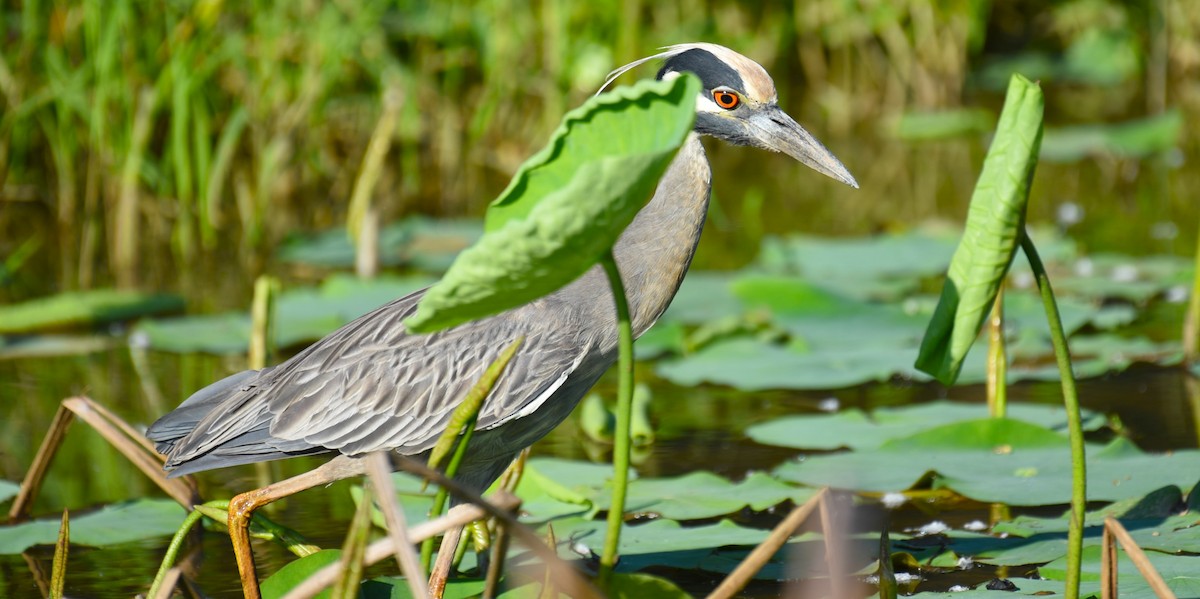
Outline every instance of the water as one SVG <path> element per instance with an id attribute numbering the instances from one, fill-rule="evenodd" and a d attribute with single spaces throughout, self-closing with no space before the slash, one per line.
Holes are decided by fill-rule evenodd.
<path id="1" fill-rule="evenodd" d="M 820 412 L 835 400 L 838 407 L 869 409 L 942 399 L 981 403 L 984 390 L 979 386 L 952 387 L 899 381 L 826 392 L 767 392 L 748 394 L 717 387 L 682 388 L 654 379 L 646 368 L 638 375 L 651 381 L 655 397 L 652 410 L 659 440 L 635 462 L 644 476 L 673 476 L 704 469 L 738 480 L 750 471 L 767 470 L 798 454 L 795 450 L 765 446 L 749 441 L 741 432 L 749 425 L 787 414 Z M 54 399 L 80 393 L 90 394 L 132 423 L 146 424 L 165 409 L 143 399 L 145 384 L 134 371 L 127 350 L 120 349 L 81 357 L 0 362 L 0 391 L 10 409 L 0 440 L 0 478 L 20 480 L 54 411 Z M 1081 382 L 1079 391 L 1085 407 L 1118 415 L 1128 435 L 1145 448 L 1158 451 L 1197 446 L 1200 397 L 1189 395 L 1188 377 L 1178 368 L 1137 367 L 1126 372 Z M 34 512 L 51 515 L 68 506 L 76 515 L 88 506 L 161 493 L 86 427 L 76 421 L 50 472 Z M 105 549 L 72 548 L 67 579 L 67 595 L 89 597 L 128 597 L 147 588 L 167 543 L 165 539 L 153 539 Z M 312 490 L 268 508 L 268 516 L 300 531 L 321 547 L 338 547 L 354 510 L 347 491 L 348 481 Z M 240 593 L 227 537 L 219 531 L 195 534 L 184 554 L 186 574 L 207 597 L 237 597 Z M 950 505 L 911 502 L 890 513 L 872 505 L 855 510 L 855 528 L 877 531 L 886 519 L 894 532 L 918 527 L 936 518 L 956 527 L 975 519 L 987 520 L 988 506 L 969 501 Z M 150 353 L 150 374 L 166 398 L 178 397 L 186 389 L 239 368 L 238 359 Z M 53 548 L 40 547 L 22 556 L 0 556 L 0 597 L 39 597 L 50 568 Z M 608 447 L 586 440 L 570 419 L 535 447 L 535 454 L 578 459 L 609 460 Z M 204 499 L 227 497 L 258 485 L 254 467 L 238 467 L 199 475 Z M 996 576 L 992 567 L 930 576 L 913 587 L 920 590 L 946 589 L 955 584 L 975 584 Z M 1012 401 L 1059 403 L 1058 384 L 1025 382 L 1010 387 Z M 255 548 L 260 575 L 268 575 L 293 558 L 275 544 L 259 542 Z M 665 569 L 658 571 L 697 593 L 713 587 L 714 574 Z M 273 480 L 296 474 L 317 465 L 315 458 L 280 461 L 270 467 Z M 787 512 L 784 508 L 767 514 L 735 514 L 741 524 L 770 528 Z M 775 596 L 781 591 L 777 585 L 758 582 L 746 591 L 750 596 Z M 598 390 L 612 397 L 614 381 L 605 378 Z M 1052 507 L 1032 510 L 1043 515 L 1062 510 Z M 376 573 L 391 571 L 381 564 Z"/>

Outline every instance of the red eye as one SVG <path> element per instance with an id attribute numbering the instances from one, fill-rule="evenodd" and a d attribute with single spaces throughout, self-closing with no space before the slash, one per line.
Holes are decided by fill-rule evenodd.
<path id="1" fill-rule="evenodd" d="M 725 90 L 714 90 L 712 93 L 715 103 L 722 108 L 727 109 L 732 109 L 738 106 L 740 102 L 740 99 L 738 95 L 732 92 Z"/>

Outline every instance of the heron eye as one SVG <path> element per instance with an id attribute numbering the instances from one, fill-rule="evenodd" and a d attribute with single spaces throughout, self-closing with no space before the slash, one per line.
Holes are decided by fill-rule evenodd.
<path id="1" fill-rule="evenodd" d="M 740 102 L 740 99 L 738 95 L 727 90 L 714 90 L 712 93 L 715 103 L 722 108 L 727 109 L 732 109 L 738 106 Z"/>

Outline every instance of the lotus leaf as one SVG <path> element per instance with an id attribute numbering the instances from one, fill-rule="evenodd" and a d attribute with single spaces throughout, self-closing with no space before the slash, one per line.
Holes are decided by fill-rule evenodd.
<path id="1" fill-rule="evenodd" d="M 745 433 L 758 443 L 813 450 L 852 449 L 873 449 L 890 440 L 908 436 L 917 431 L 945 424 L 983 418 L 988 415 L 986 405 L 945 401 L 936 401 L 914 405 L 874 410 L 870 415 L 856 409 L 850 409 L 834 414 L 817 414 L 798 416 L 787 416 L 749 427 Z M 1066 431 L 1065 413 L 1061 405 L 1015 403 L 1008 406 L 1008 417 L 1041 425 L 1056 431 Z M 1097 430 L 1105 424 L 1105 418 L 1097 412 L 1084 411 L 1084 430 Z"/>
<path id="2" fill-rule="evenodd" d="M 71 545 L 106 546 L 174 534 L 185 518 L 185 511 L 174 501 L 155 499 L 141 499 L 127 502 L 109 505 L 91 513 L 70 516 Z M 0 527 L 0 554 L 17 554 L 35 545 L 54 545 L 57 538 L 61 517 L 34 520 L 12 526 Z"/>

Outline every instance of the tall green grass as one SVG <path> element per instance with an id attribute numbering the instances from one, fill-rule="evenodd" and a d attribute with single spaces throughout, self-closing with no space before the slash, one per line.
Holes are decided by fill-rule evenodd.
<path id="1" fill-rule="evenodd" d="M 284 234 L 298 228 L 343 226 L 374 133 L 385 153 L 369 170 L 373 184 L 359 187 L 358 206 L 370 206 L 385 220 L 406 212 L 460 213 L 478 210 L 547 135 L 562 114 L 591 94 L 610 69 L 669 43 L 702 39 L 729 45 L 771 67 L 792 110 L 835 136 L 861 135 L 883 117 L 910 108 L 933 109 L 960 105 L 991 42 L 1002 53 L 1020 48 L 1003 36 L 1017 16 L 1033 22 L 1031 47 L 1062 48 L 1089 31 L 1121 26 L 1145 37 L 1143 59 L 1171 63 L 1147 72 L 1186 77 L 1200 43 L 1200 8 L 1186 0 L 1073 2 L 1020 8 L 979 0 L 930 3 L 918 0 L 804 0 L 760 6 L 699 0 L 567 2 L 470 1 L 420 2 L 416 0 L 162 3 L 145 0 L 25 1 L 0 8 L 0 203 L 0 256 L 28 239 L 20 222 L 40 207 L 56 242 L 45 245 L 58 272 L 53 287 L 77 288 L 115 281 L 126 286 L 153 284 L 153 273 L 184 271 L 199 256 L 226 247 L 256 269 Z M 946 169 L 971 173 L 968 154 L 952 148 L 943 168 L 911 173 L 911 162 L 871 152 L 858 158 L 879 165 L 880 185 L 910 188 L 917 213 L 935 212 L 937 191 L 947 185 Z M 835 225 L 852 213 L 857 221 L 904 218 L 904 210 L 880 217 L 880 208 L 861 202 L 851 210 L 817 208 Z M 397 114 L 385 118 L 383 99 L 390 88 L 400 95 Z M 1148 79 L 1154 98 L 1175 93 Z"/>

